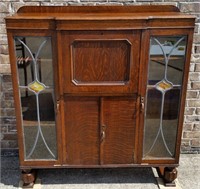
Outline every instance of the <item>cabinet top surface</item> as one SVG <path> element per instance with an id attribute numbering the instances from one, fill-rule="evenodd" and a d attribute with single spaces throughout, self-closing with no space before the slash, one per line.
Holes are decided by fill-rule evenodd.
<path id="1" fill-rule="evenodd" d="M 25 6 L 20 8 L 16 14 L 6 18 L 9 19 L 44 19 L 67 20 L 107 20 L 111 19 L 118 20 L 130 20 L 145 19 L 143 20 L 152 19 L 179 18 L 189 18 L 193 19 L 196 17 L 186 14 L 180 13 L 179 9 L 175 6 L 157 5 L 149 5 L 144 6 Z"/>
<path id="2" fill-rule="evenodd" d="M 159 28 L 194 28 L 195 18 L 194 16 L 186 14 L 180 12 L 178 8 L 174 6 L 164 5 L 146 5 L 144 6 L 28 6 L 22 7 L 12 16 L 6 18 L 6 23 L 7 29 L 36 29 L 71 30 L 101 30 L 108 29 L 112 30 L 127 29 L 136 29 Z"/>

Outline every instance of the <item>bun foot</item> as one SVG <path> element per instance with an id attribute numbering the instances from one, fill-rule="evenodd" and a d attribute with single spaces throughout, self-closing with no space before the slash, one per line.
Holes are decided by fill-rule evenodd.
<path id="1" fill-rule="evenodd" d="M 166 186 L 173 187 L 177 186 L 175 184 L 175 180 L 177 177 L 177 169 L 174 167 L 158 167 L 156 168 L 158 173 L 159 177 L 163 179 L 165 187 Z"/>
<path id="2" fill-rule="evenodd" d="M 22 170 L 22 174 L 23 188 L 33 188 L 36 178 L 36 171 L 34 170 L 29 169 L 27 170 Z"/>

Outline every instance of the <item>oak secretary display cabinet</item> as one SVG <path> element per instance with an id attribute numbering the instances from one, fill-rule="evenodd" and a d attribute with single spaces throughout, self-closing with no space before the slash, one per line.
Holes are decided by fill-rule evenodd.
<path id="1" fill-rule="evenodd" d="M 31 186 L 35 181 L 34 169 L 43 168 L 82 168 L 152 166 L 157 168 L 160 176 L 164 178 L 166 185 L 172 185 L 177 173 L 176 169 L 179 159 L 183 119 L 193 33 L 195 20 L 193 16 L 182 14 L 175 6 L 93 6 L 77 7 L 73 6 L 65 7 L 28 6 L 20 8 L 16 14 L 6 18 L 6 22 L 16 111 L 19 149 L 20 166 L 25 187 Z"/>

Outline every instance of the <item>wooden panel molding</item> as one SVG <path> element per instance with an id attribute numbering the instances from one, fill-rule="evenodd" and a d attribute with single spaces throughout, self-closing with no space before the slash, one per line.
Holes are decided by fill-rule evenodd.
<path id="1" fill-rule="evenodd" d="M 63 31 L 61 34 L 63 40 L 67 42 L 62 44 L 62 53 L 63 79 L 65 82 L 63 89 L 64 93 L 69 94 L 86 94 L 90 93 L 94 95 L 108 95 L 114 92 L 116 95 L 125 94 L 132 95 L 137 92 L 138 78 L 140 37 L 139 39 L 140 31 L 110 31 L 93 31 L 73 32 L 69 31 L 67 32 Z"/>
<path id="2" fill-rule="evenodd" d="M 77 40 L 73 42 L 71 47 L 72 61 L 72 82 L 76 85 L 125 85 L 129 81 L 130 71 L 130 58 L 131 44 L 126 40 L 95 40 L 89 39 L 91 40 Z"/>

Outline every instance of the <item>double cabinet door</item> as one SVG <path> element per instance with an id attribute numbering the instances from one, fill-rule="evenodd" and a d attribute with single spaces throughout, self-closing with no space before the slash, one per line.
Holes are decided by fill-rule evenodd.
<path id="1" fill-rule="evenodd" d="M 135 149 L 135 143 L 136 115 L 137 107 L 136 107 L 138 84 L 139 54 L 139 31 L 89 31 L 75 32 L 65 31 L 61 33 L 61 39 L 66 42 L 62 46 L 62 56 L 64 104 L 64 113 L 65 117 L 64 122 L 65 139 L 64 150 L 64 158 L 65 164 L 74 165 L 97 165 L 120 164 L 133 164 L 135 161 L 134 155 Z"/>
<path id="2" fill-rule="evenodd" d="M 136 100 L 132 97 L 66 97 L 65 102 L 65 155 L 65 163 L 71 165 L 93 165 L 116 164 L 130 164 L 134 163 L 135 138 L 136 116 Z"/>

